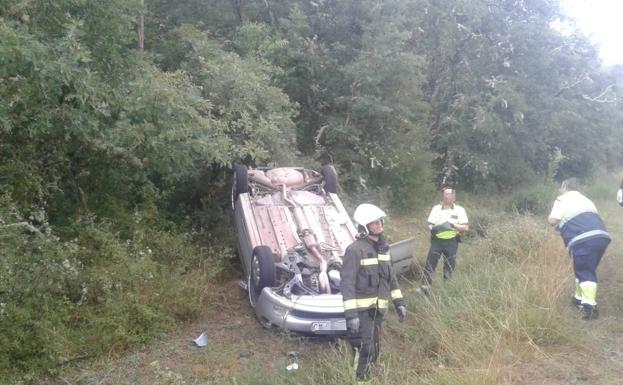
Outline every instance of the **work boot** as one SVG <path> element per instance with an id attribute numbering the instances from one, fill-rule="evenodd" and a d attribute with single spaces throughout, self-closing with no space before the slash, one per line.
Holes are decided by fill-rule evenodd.
<path id="1" fill-rule="evenodd" d="M 584 304 L 582 307 L 582 319 L 585 320 L 594 320 L 598 318 L 599 316 L 599 312 L 597 307 L 592 305 Z"/>
<path id="2" fill-rule="evenodd" d="M 580 308 L 582 307 L 581 299 L 579 299 L 574 296 L 573 296 L 571 300 L 571 303 L 572 305 L 577 307 Z"/>

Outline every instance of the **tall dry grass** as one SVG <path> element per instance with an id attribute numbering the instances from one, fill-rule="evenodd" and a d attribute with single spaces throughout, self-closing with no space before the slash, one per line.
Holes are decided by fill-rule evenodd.
<path id="1" fill-rule="evenodd" d="M 416 292 L 417 277 L 404 281 L 402 287 L 408 301 L 409 317 L 405 323 L 399 325 L 394 314 L 388 315 L 383 340 L 381 361 L 385 364 L 385 373 L 376 373 L 372 384 L 409 385 L 413 384 L 444 385 L 470 385 L 499 384 L 517 364 L 539 357 L 541 347 L 563 344 L 572 339 L 574 332 L 574 317 L 569 317 L 568 300 L 573 282 L 569 259 L 556 233 L 544 223 L 544 219 L 528 215 L 513 214 L 502 219 L 490 221 L 483 236 L 472 238 L 460 245 L 458 268 L 451 280 L 443 282 L 439 271 L 430 298 Z M 321 359 L 307 363 L 296 373 L 269 374 L 259 368 L 247 377 L 233 380 L 234 384 L 347 384 L 351 382 L 350 353 L 347 343 L 342 342 L 325 353 Z"/>

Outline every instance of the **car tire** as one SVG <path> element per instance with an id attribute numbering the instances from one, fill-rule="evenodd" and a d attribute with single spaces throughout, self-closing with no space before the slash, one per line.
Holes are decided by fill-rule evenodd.
<path id="1" fill-rule="evenodd" d="M 234 174 L 232 184 L 232 193 L 231 197 L 232 201 L 232 210 L 236 209 L 235 208 L 235 203 L 237 199 L 240 194 L 249 192 L 248 175 L 248 169 L 245 165 L 235 164 L 234 167 Z"/>
<path id="2" fill-rule="evenodd" d="M 324 179 L 324 189 L 326 193 L 337 193 L 337 173 L 333 165 L 326 165 L 321 168 L 321 173 Z"/>
<path id="3" fill-rule="evenodd" d="M 267 246 L 262 246 L 254 247 L 252 254 L 251 267 L 249 273 L 248 285 L 249 299 L 252 306 L 255 307 L 260 294 L 265 287 L 271 287 L 275 285 L 275 261 L 271 249 Z"/>

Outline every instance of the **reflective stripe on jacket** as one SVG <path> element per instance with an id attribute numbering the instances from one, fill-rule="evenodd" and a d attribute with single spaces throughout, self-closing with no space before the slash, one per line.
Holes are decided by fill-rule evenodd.
<path id="1" fill-rule="evenodd" d="M 459 233 L 457 230 L 453 229 L 452 230 L 448 230 L 440 232 L 438 232 L 435 236 L 436 238 L 441 239 L 447 240 L 449 239 L 453 239 L 457 237 Z"/>
<path id="2" fill-rule="evenodd" d="M 347 248 L 343 260 L 343 264 L 341 272 L 341 292 L 343 297 L 346 319 L 355 317 L 357 311 L 373 308 L 377 308 L 382 311 L 387 308 L 391 299 L 395 306 L 404 305 L 404 300 L 391 264 L 390 253 L 380 254 L 375 250 L 376 243 L 366 237 L 357 240 Z"/>
<path id="3" fill-rule="evenodd" d="M 560 212 L 560 220 L 557 229 L 560 233 L 562 237 L 566 247 L 570 248 L 574 245 L 590 239 L 601 237 L 610 239 L 610 236 L 601 217 L 600 217 L 594 204 L 586 197 L 576 191 L 571 191 L 560 195 L 555 203 L 554 218 Z"/>

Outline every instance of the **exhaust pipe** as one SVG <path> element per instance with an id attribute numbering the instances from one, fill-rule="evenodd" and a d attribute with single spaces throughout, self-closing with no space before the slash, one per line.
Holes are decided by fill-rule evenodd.
<path id="1" fill-rule="evenodd" d="M 310 228 L 304 215 L 301 207 L 294 201 L 287 196 L 286 184 L 282 184 L 282 194 L 284 200 L 294 207 L 294 216 L 300 236 L 305 246 L 313 257 L 316 259 L 319 264 L 320 269 L 319 278 L 319 284 L 321 291 L 327 294 L 331 294 L 331 290 L 327 271 L 328 269 L 328 263 L 321 254 L 315 234 Z"/>

